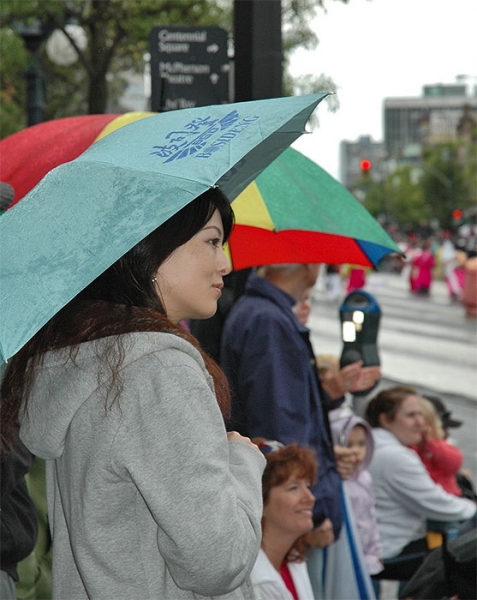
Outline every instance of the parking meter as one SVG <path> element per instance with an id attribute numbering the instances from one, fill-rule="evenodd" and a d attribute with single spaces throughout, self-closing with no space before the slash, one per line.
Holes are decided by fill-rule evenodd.
<path id="1" fill-rule="evenodd" d="M 377 345 L 377 339 L 381 314 L 380 306 L 372 295 L 362 290 L 356 290 L 347 295 L 340 308 L 340 316 L 343 347 L 340 362 L 340 368 L 359 360 L 363 360 L 363 366 L 379 366 L 380 362 Z"/>

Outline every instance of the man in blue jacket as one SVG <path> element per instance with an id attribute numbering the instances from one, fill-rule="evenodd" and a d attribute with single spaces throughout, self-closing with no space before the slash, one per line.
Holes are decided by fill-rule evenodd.
<path id="1" fill-rule="evenodd" d="M 315 531 L 311 534 L 311 543 L 318 547 L 325 547 L 338 537 L 342 521 L 339 471 L 345 477 L 352 472 L 352 451 L 345 448 L 333 448 L 327 415 L 331 403 L 317 376 L 314 352 L 309 339 L 309 329 L 294 316 L 293 307 L 316 282 L 319 265 L 280 265 L 262 268 L 261 276 L 254 274 L 250 276 L 244 293 L 232 307 L 224 326 L 221 343 L 221 365 L 229 379 L 233 396 L 232 427 L 248 437 L 258 436 L 277 440 L 285 444 L 294 442 L 313 447 L 317 452 L 319 468 L 319 481 L 312 489 L 316 499 L 314 514 Z"/>

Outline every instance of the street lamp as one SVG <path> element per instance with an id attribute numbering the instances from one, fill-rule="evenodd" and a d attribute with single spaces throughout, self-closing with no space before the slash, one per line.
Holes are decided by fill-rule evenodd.
<path id="1" fill-rule="evenodd" d="M 38 20 L 28 25 L 17 22 L 13 23 L 12 27 L 16 33 L 22 37 L 26 48 L 31 54 L 31 62 L 26 73 L 26 93 L 27 125 L 31 126 L 43 122 L 44 96 L 43 82 L 38 53 L 43 42 L 47 41 L 47 55 L 52 62 L 60 66 L 71 66 L 78 58 L 78 50 L 85 50 L 87 46 L 87 34 L 81 26 L 71 23 L 66 24 L 64 30 L 56 29 L 50 21 L 42 23 Z"/>
<path id="2" fill-rule="evenodd" d="M 38 56 L 38 52 L 41 45 L 49 36 L 54 28 L 48 23 L 44 24 L 37 21 L 28 25 L 16 22 L 11 25 L 15 32 L 22 37 L 26 48 L 31 53 L 31 60 L 26 73 L 26 95 L 27 125 L 31 126 L 42 122 L 44 105 L 43 82 Z"/>

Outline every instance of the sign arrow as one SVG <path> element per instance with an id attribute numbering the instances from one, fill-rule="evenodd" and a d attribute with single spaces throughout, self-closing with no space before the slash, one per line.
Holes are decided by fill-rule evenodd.
<path id="1" fill-rule="evenodd" d="M 220 27 L 160 26 L 152 28 L 149 34 L 149 48 L 151 56 L 150 68 L 151 72 L 151 110 L 157 112 L 212 105 L 229 102 L 229 75 L 230 67 L 227 51 L 228 32 Z"/>

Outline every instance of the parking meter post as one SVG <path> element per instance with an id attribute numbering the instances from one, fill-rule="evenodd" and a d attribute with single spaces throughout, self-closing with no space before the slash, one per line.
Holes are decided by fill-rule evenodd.
<path id="1" fill-rule="evenodd" d="M 377 344 L 377 340 L 381 315 L 381 309 L 375 298 L 370 294 L 362 290 L 355 290 L 346 296 L 339 310 L 340 316 L 343 347 L 340 362 L 341 368 L 359 360 L 363 360 L 363 366 L 379 366 L 380 362 Z"/>

